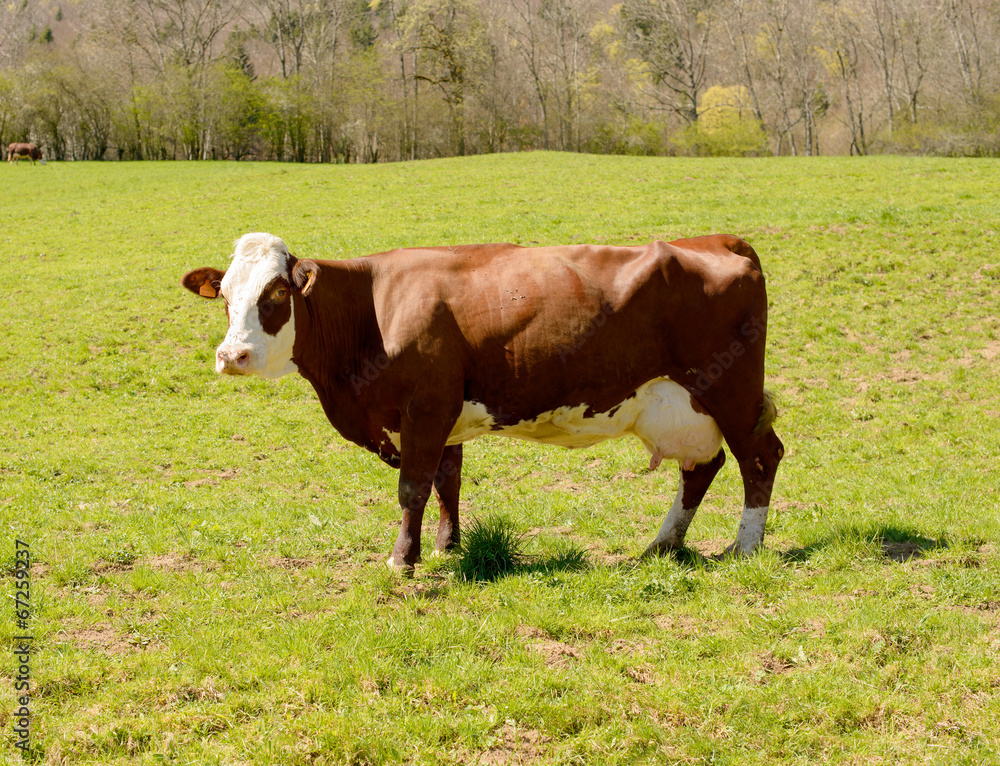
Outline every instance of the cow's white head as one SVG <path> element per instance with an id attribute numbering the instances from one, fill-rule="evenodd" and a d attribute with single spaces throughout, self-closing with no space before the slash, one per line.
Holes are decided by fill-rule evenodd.
<path id="1" fill-rule="evenodd" d="M 225 272 L 207 266 L 187 273 L 182 279 L 182 285 L 200 296 L 211 299 L 221 295 L 225 301 L 229 327 L 226 337 L 216 351 L 216 371 L 221 374 L 249 375 L 254 374 L 269 378 L 278 378 L 297 369 L 292 358 L 295 334 L 293 291 L 308 296 L 318 272 L 312 261 L 300 261 L 291 255 L 282 239 L 266 233 L 252 233 L 243 235 L 235 244 L 230 268 Z"/>

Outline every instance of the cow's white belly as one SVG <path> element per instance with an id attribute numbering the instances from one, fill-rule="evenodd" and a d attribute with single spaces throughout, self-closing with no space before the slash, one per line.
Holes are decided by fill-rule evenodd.
<path id="1" fill-rule="evenodd" d="M 458 444 L 488 433 L 572 448 L 586 447 L 631 433 L 639 438 L 658 464 L 660 459 L 674 459 L 688 463 L 701 463 L 717 455 L 723 438 L 715 421 L 710 415 L 698 412 L 692 407 L 690 394 L 681 386 L 666 378 L 659 378 L 642 385 L 633 396 L 608 412 L 586 414 L 591 408 L 586 404 L 545 412 L 532 419 L 497 428 L 496 420 L 481 402 L 466 402 L 448 440 L 448 444 Z"/>

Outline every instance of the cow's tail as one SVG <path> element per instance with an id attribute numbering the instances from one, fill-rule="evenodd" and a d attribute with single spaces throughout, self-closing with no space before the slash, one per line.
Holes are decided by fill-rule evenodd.
<path id="1" fill-rule="evenodd" d="M 770 391 L 764 388 L 763 395 L 763 399 L 759 416 L 753 432 L 755 436 L 766 433 L 772 426 L 778 415 L 777 407 L 773 396 Z"/>

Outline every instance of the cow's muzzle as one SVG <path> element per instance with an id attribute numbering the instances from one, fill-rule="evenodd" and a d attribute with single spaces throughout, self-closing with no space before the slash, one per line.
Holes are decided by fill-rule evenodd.
<path id="1" fill-rule="evenodd" d="M 242 375 L 247 373 L 251 358 L 251 346 L 244 344 L 221 345 L 216 351 L 216 371 L 220 374 Z"/>

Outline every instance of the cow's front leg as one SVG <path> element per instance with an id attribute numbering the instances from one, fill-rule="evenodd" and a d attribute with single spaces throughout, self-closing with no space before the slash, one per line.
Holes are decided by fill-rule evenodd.
<path id="1" fill-rule="evenodd" d="M 388 565 L 411 573 L 416 563 L 420 561 L 421 526 L 425 505 L 438 479 L 438 469 L 441 464 L 447 438 L 457 417 L 457 413 L 444 414 L 439 411 L 420 417 L 404 417 L 401 424 L 400 441 L 401 458 L 398 497 L 402 515 L 401 527 Z M 457 522 L 457 491 L 455 510 Z"/>
<path id="2" fill-rule="evenodd" d="M 440 521 L 435 546 L 435 553 L 440 554 L 457 547 L 460 541 L 459 514 L 459 499 L 461 480 L 462 454 L 462 445 L 445 446 L 434 480 L 434 488 L 438 499 L 440 511 Z"/>
<path id="3" fill-rule="evenodd" d="M 401 526 L 391 555 L 387 562 L 390 567 L 410 572 L 414 570 L 415 564 L 421 561 L 421 528 L 424 509 L 432 487 L 431 473 L 425 481 L 407 477 L 401 470 L 399 482 L 398 497 L 402 512 Z"/>

